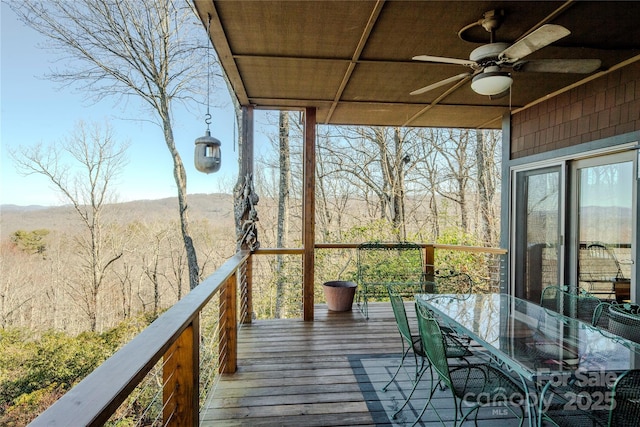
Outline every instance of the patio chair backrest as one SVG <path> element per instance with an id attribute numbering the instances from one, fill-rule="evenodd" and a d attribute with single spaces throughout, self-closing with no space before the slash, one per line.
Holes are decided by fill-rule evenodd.
<path id="1" fill-rule="evenodd" d="M 437 373 L 444 385 L 453 389 L 447 357 L 446 346 L 443 334 L 437 321 L 429 310 L 421 305 L 417 303 L 415 304 L 418 323 L 419 333 L 423 343 L 424 350 L 430 362 L 432 367 Z"/>
<path id="2" fill-rule="evenodd" d="M 619 262 L 611 250 L 601 243 L 596 242 L 585 245 L 587 247 L 579 249 L 579 280 L 585 282 L 612 282 L 623 277 Z"/>
<path id="3" fill-rule="evenodd" d="M 405 306 L 402 297 L 392 284 L 387 287 L 391 304 L 396 322 L 399 332 L 411 347 L 413 345 L 411 332 L 409 323 L 406 312 Z"/>
<path id="4" fill-rule="evenodd" d="M 427 281 L 425 285 L 425 292 L 436 294 L 469 294 L 473 292 L 473 281 L 468 274 L 449 270 L 444 271 L 436 271 L 432 281 Z"/>
<path id="5" fill-rule="evenodd" d="M 602 329 L 604 329 L 614 334 L 635 342 L 640 344 L 640 306 L 627 303 L 623 304 L 603 302 L 599 304 L 594 312 L 592 324 Z"/>
<path id="6" fill-rule="evenodd" d="M 569 317 L 573 317 L 588 323 L 592 323 L 596 307 L 602 302 L 598 298 L 586 292 L 582 291 L 575 293 L 568 292 L 566 287 L 548 286 L 543 289 L 540 302 L 542 307 L 552 310 Z"/>
<path id="7" fill-rule="evenodd" d="M 379 284 L 383 285 L 408 283 L 412 284 L 424 282 L 423 256 L 421 247 L 415 243 L 405 242 L 394 243 L 368 242 L 357 246 L 357 273 L 359 282 L 371 285 Z"/>
<path id="8" fill-rule="evenodd" d="M 560 300 L 559 296 L 563 293 L 565 288 L 563 288 L 556 286 L 546 286 L 542 291 L 541 295 L 540 306 L 560 313 L 561 307 Z"/>
<path id="9" fill-rule="evenodd" d="M 608 330 L 612 333 L 640 344 L 640 308 L 637 306 L 629 304 L 611 304 L 608 308 Z"/>
<path id="10" fill-rule="evenodd" d="M 381 242 L 367 242 L 359 245 L 357 249 L 357 278 L 358 288 L 356 302 L 358 306 L 367 319 L 369 318 L 369 302 L 386 300 L 388 294 L 386 288 L 390 285 L 397 285 L 398 292 L 405 297 L 413 296 L 417 293 L 424 292 L 425 274 L 422 249 L 420 245 L 408 242 L 385 243 Z"/>
<path id="11" fill-rule="evenodd" d="M 551 405 L 543 415 L 543 419 L 551 421 L 553 425 L 620 427 L 636 427 L 640 418 L 640 370 L 634 369 L 622 373 L 616 378 L 612 385 L 599 384 L 582 386 L 579 381 L 568 388 L 561 387 L 559 401 L 573 396 L 584 397 L 595 399 L 599 396 L 604 396 L 595 408 L 589 406 L 573 408 L 569 411 L 562 405 Z M 569 391 L 565 395 L 561 394 Z"/>
<path id="12" fill-rule="evenodd" d="M 602 329 L 609 330 L 609 308 L 612 304 L 609 302 L 603 301 L 595 308 L 592 320 L 592 325 L 598 327 Z"/>
<path id="13" fill-rule="evenodd" d="M 612 401 L 608 426 L 625 427 L 637 426 L 640 418 L 640 370 L 630 370 L 619 376 L 614 384 L 611 395 Z"/>

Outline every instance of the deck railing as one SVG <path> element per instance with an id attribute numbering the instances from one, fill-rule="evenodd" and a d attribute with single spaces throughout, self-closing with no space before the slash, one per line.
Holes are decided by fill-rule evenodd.
<path id="1" fill-rule="evenodd" d="M 109 424 L 112 418 L 134 391 L 150 372 L 157 370 L 161 372 L 161 401 L 158 409 L 152 410 L 145 406 L 145 418 L 141 425 L 197 426 L 199 421 L 200 381 L 201 313 L 207 308 L 212 308 L 213 316 L 217 318 L 217 364 L 219 372 L 235 372 L 237 343 L 236 338 L 238 323 L 246 320 L 250 309 L 246 303 L 249 276 L 244 274 L 250 257 L 249 252 L 238 252 L 196 288 L 175 304 L 143 331 L 90 374 L 32 422 L 33 426 L 98 426 Z M 219 305 L 207 307 L 215 295 L 219 295 Z M 238 303 L 237 294 L 245 294 L 245 302 Z"/>
<path id="2" fill-rule="evenodd" d="M 238 252 L 198 286 L 164 313 L 142 332 L 106 361 L 32 422 L 33 426 L 79 426 L 118 425 L 123 419 L 134 420 L 135 425 L 151 425 L 196 426 L 199 422 L 199 411 L 217 373 L 234 373 L 237 365 L 237 337 L 238 325 L 250 322 L 253 314 L 252 301 L 253 261 L 254 255 L 287 255 L 302 256 L 302 249 L 260 249 L 252 255 L 248 252 Z M 432 268 L 436 257 L 435 250 L 445 252 L 485 254 L 498 260 L 507 252 L 503 249 L 458 246 L 423 244 L 426 263 Z M 157 399 L 146 397 L 153 403 L 137 404 L 133 396 L 155 394 L 138 390 L 149 376 L 155 384 Z M 358 244 L 316 244 L 316 253 L 321 250 L 355 250 Z M 218 305 L 212 300 L 218 295 Z M 488 267 L 499 272 L 499 267 Z"/>

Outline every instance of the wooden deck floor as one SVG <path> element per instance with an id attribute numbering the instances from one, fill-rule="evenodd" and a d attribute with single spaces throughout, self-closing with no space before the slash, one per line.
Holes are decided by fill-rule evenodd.
<path id="1" fill-rule="evenodd" d="M 390 421 L 389 408 L 397 408 L 410 388 L 408 375 L 401 373 L 385 394 L 380 391 L 398 362 L 401 351 L 401 343 L 389 303 L 379 303 L 370 305 L 370 318 L 367 322 L 357 309 L 343 313 L 329 312 L 323 304 L 315 307 L 315 322 L 304 322 L 300 320 L 280 320 L 258 321 L 241 329 L 239 335 L 238 371 L 234 374 L 222 376 L 201 414 L 201 426 L 371 426 L 410 425 L 416 417 L 416 410 L 406 407 L 395 421 Z M 496 418 L 500 418 L 500 425 L 516 425 L 515 420 L 506 415 L 504 408 L 488 409 L 480 415 L 479 425 L 495 425 Z M 451 400 L 446 389 L 436 401 L 436 406 L 449 416 L 453 414 Z M 428 411 L 423 418 L 425 426 L 440 425 L 434 415 Z M 423 404 L 419 390 L 412 402 L 419 410 Z M 413 313 L 413 308 L 407 305 L 407 313 Z"/>

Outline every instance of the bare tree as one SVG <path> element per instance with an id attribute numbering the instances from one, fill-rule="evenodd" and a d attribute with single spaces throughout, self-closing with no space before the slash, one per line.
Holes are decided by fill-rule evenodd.
<path id="1" fill-rule="evenodd" d="M 425 240 L 437 240 L 440 234 L 439 190 L 441 182 L 441 178 L 439 153 L 436 147 L 443 144 L 442 137 L 442 130 L 431 128 L 426 129 L 421 129 L 418 134 L 420 142 L 418 155 L 421 161 L 418 167 L 414 168 L 414 175 L 416 175 L 416 190 L 423 189 L 420 193 L 424 192 L 424 202 L 428 207 L 429 215 L 423 215 L 428 224 L 428 230 L 427 235 L 422 238 Z"/>
<path id="2" fill-rule="evenodd" d="M 443 170 L 447 183 L 441 187 L 440 195 L 456 203 L 459 207 L 460 221 L 460 226 L 463 231 L 469 232 L 469 222 L 468 218 L 469 212 L 468 195 L 470 182 L 473 178 L 473 172 L 476 166 L 473 154 L 471 151 L 470 130 L 450 129 L 446 131 L 447 137 L 444 144 L 435 146 L 441 155 L 441 159 L 444 163 Z"/>
<path id="3" fill-rule="evenodd" d="M 169 284 L 174 290 L 176 297 L 176 301 L 182 299 L 183 295 L 183 282 L 185 262 L 185 252 L 181 249 L 178 236 L 174 233 L 169 233 L 166 241 L 167 245 L 166 251 L 168 252 L 168 260 L 169 264 L 168 269 L 174 280 L 169 280 Z"/>
<path id="4" fill-rule="evenodd" d="M 111 264 L 121 257 L 123 253 L 103 253 L 106 238 L 103 234 L 103 222 L 102 215 L 106 204 L 112 201 L 111 185 L 126 163 L 126 149 L 128 145 L 119 143 L 115 140 L 110 126 L 103 130 L 99 125 L 88 126 L 80 121 L 71 136 L 63 144 L 51 144 L 47 150 L 40 145 L 32 147 L 21 147 L 19 151 L 12 152 L 12 156 L 16 163 L 19 171 L 25 175 L 38 174 L 45 176 L 72 206 L 81 220 L 87 234 L 78 238 L 79 255 L 82 262 L 80 269 L 83 274 L 79 277 L 69 277 L 71 289 L 88 318 L 90 328 L 93 332 L 97 329 L 98 297 Z M 76 171 L 66 163 L 67 158 L 79 169 Z"/>
<path id="5" fill-rule="evenodd" d="M 328 242 L 334 239 L 341 241 L 344 226 L 343 222 L 348 212 L 350 197 L 349 184 L 347 180 L 343 178 L 342 174 L 333 170 L 331 163 L 327 160 L 331 158 L 330 142 L 332 137 L 330 131 L 331 127 L 320 127 L 318 138 L 320 142 L 317 148 L 317 160 L 315 170 L 316 175 L 317 229 L 322 237 L 323 241 Z"/>
<path id="6" fill-rule="evenodd" d="M 405 195 L 406 187 L 405 176 L 417 165 L 417 145 L 414 136 L 417 129 L 409 128 L 362 127 L 337 128 L 340 138 L 336 138 L 336 143 L 330 147 L 322 147 L 326 154 L 324 161 L 331 162 L 334 173 L 339 173 L 361 191 L 366 200 L 372 192 L 376 195 L 379 206 L 379 214 L 381 218 L 389 220 L 396 231 L 396 239 L 406 238 L 405 219 Z"/>
<path id="7" fill-rule="evenodd" d="M 112 96 L 125 101 L 132 97 L 138 98 L 153 112 L 156 123 L 161 127 L 165 142 L 173 161 L 173 173 L 177 189 L 181 230 L 188 261 L 190 285 L 192 290 L 199 282 L 199 270 L 196 253 L 189 227 L 186 172 L 174 140 L 172 107 L 175 102 L 188 100 L 200 86 L 202 80 L 201 53 L 194 43 L 204 38 L 195 36 L 191 33 L 202 26 L 193 25 L 196 20 L 191 3 L 165 0 L 13 0 L 9 4 L 22 21 L 48 39 L 52 49 L 65 57 L 65 69 L 53 71 L 48 77 L 65 85 L 76 85 L 95 101 Z"/>
<path id="8" fill-rule="evenodd" d="M 18 326 L 21 311 L 32 305 L 37 293 L 29 284 L 34 281 L 34 272 L 32 258 L 40 259 L 37 255 L 31 254 L 19 249 L 14 243 L 2 242 L 0 248 L 0 328 L 4 329 L 10 326 Z"/>
<path id="9" fill-rule="evenodd" d="M 484 131 L 476 130 L 476 137 L 477 179 L 479 198 L 479 210 L 481 217 L 481 228 L 482 238 L 485 243 L 492 246 L 496 243 L 498 237 L 497 232 L 498 225 L 495 218 L 498 218 L 495 200 L 497 189 L 497 182 L 499 171 L 499 159 L 496 158 L 497 148 L 499 144 L 498 132 L 494 131 Z"/>
<path id="10" fill-rule="evenodd" d="M 289 113 L 285 111 L 281 111 L 279 115 L 279 172 L 278 210 L 277 225 L 277 247 L 280 248 L 286 247 L 289 228 L 289 198 L 291 175 L 290 160 L 289 137 Z M 286 281 L 286 277 L 282 274 L 284 267 L 283 255 L 277 255 L 276 260 L 276 270 L 277 274 L 275 316 L 277 318 L 283 317 L 284 311 L 284 302 Z"/>

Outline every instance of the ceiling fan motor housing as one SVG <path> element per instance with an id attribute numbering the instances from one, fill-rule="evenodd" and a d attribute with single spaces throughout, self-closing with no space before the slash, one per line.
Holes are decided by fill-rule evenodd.
<path id="1" fill-rule="evenodd" d="M 491 43 L 479 47 L 473 50 L 470 54 L 469 59 L 472 61 L 474 61 L 483 66 L 491 65 L 490 63 L 495 64 L 498 60 L 499 54 L 503 52 L 510 45 L 507 43 Z"/>
<path id="2" fill-rule="evenodd" d="M 491 96 L 496 95 L 505 91 L 511 86 L 512 80 L 510 73 L 501 70 L 498 64 L 499 56 L 509 45 L 508 43 L 493 43 L 481 46 L 473 50 L 470 55 L 470 60 L 474 61 L 479 65 L 478 69 L 483 71 L 473 77 L 471 85 L 472 90 L 481 95 L 487 95 Z"/>

